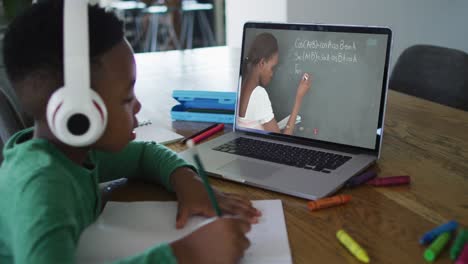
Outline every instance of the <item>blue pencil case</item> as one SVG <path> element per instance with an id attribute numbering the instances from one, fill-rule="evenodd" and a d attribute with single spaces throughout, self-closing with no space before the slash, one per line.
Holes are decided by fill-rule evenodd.
<path id="1" fill-rule="evenodd" d="M 172 96 L 173 98 L 177 100 L 180 104 L 174 106 L 171 111 L 171 116 L 172 120 L 196 121 L 201 122 L 205 122 L 226 123 L 231 124 L 234 122 L 235 104 L 237 97 L 237 92 L 219 92 L 209 91 L 187 90 L 174 90 Z"/>

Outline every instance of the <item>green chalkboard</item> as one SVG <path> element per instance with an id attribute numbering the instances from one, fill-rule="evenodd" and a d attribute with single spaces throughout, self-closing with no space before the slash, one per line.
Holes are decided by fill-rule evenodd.
<path id="1" fill-rule="evenodd" d="M 304 72 L 312 74 L 312 85 L 304 100 L 299 114 L 303 120 L 297 127 L 293 135 L 374 149 L 384 74 L 387 48 L 387 36 L 382 34 L 375 34 L 286 30 L 250 28 L 245 31 L 244 56 L 255 36 L 261 33 L 266 32 L 273 34 L 277 39 L 279 48 L 279 60 L 273 79 L 266 89 L 272 104 L 276 120 L 281 120 L 289 115 L 294 104 L 297 87 Z"/>

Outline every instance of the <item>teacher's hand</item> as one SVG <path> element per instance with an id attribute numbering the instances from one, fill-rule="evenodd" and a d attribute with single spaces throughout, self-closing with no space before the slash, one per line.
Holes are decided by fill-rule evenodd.
<path id="1" fill-rule="evenodd" d="M 300 80 L 299 85 L 297 91 L 296 98 L 298 99 L 302 99 L 305 94 L 307 93 L 311 86 L 312 79 L 312 75 L 311 75 L 308 73 L 304 73 Z"/>

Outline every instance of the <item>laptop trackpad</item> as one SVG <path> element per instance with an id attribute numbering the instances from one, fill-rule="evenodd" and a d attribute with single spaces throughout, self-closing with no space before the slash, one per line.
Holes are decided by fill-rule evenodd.
<path id="1" fill-rule="evenodd" d="M 250 177 L 260 179 L 265 179 L 270 177 L 282 167 L 263 163 L 258 163 L 258 162 L 239 159 L 230 162 L 218 168 L 219 173 L 227 177 L 231 176 L 240 177 Z"/>

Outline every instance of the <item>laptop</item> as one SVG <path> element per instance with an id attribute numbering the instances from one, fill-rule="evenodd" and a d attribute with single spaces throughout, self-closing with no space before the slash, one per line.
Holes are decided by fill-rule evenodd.
<path id="1" fill-rule="evenodd" d="M 388 73 L 392 35 L 391 29 L 384 27 L 312 24 L 269 23 L 249 22 L 244 25 L 237 101 L 233 131 L 198 146 L 198 152 L 208 175 L 295 196 L 314 200 L 333 194 L 352 177 L 362 172 L 378 160 L 381 152 L 387 91 Z M 187 160 L 193 161 L 191 149 L 179 154 Z"/>

